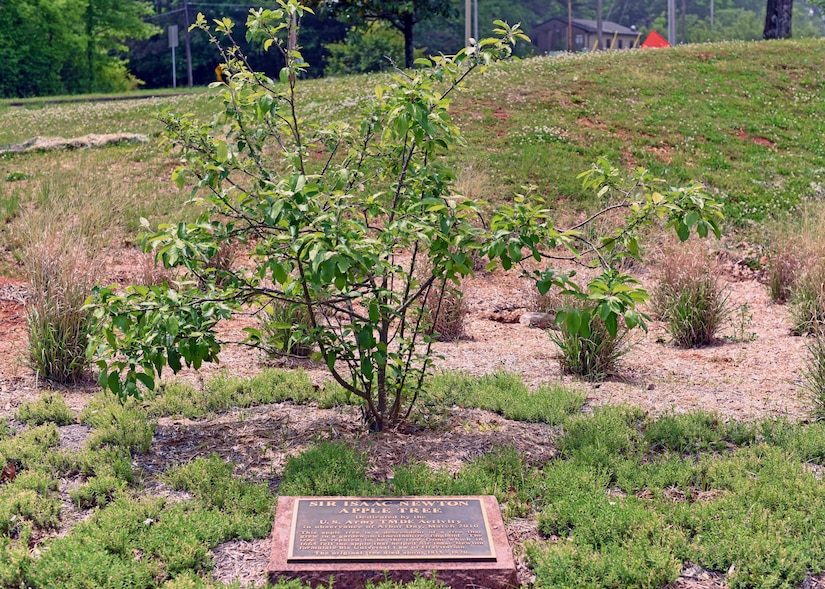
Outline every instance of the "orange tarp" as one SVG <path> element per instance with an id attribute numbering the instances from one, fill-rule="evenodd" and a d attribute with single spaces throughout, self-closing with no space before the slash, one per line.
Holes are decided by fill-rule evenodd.
<path id="1" fill-rule="evenodd" d="M 666 39 L 664 38 L 654 30 L 650 32 L 646 39 L 644 41 L 641 46 L 643 48 L 660 48 L 669 47 L 670 45 Z"/>

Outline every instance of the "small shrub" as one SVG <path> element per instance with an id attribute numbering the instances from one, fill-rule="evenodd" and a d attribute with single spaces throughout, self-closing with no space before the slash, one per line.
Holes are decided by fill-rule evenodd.
<path id="1" fill-rule="evenodd" d="M 615 373 L 619 360 L 630 350 L 629 331 L 621 324 L 615 336 L 610 334 L 604 321 L 599 316 L 592 316 L 586 311 L 585 303 L 579 299 L 568 299 L 562 310 L 567 313 L 572 307 L 582 312 L 582 323 L 589 322 L 589 333 L 583 333 L 579 326 L 572 327 L 566 322 L 561 323 L 559 331 L 548 331 L 551 341 L 557 346 L 559 353 L 559 360 L 562 372 L 579 376 L 592 381 L 601 381 Z"/>
<path id="2" fill-rule="evenodd" d="M 807 343 L 807 355 L 802 375 L 804 389 L 811 406 L 811 417 L 818 421 L 825 421 L 825 326 L 820 326 L 813 334 Z"/>
<path id="3" fill-rule="evenodd" d="M 765 277 L 771 299 L 779 304 L 790 301 L 798 280 L 811 268 L 811 260 L 820 260 L 825 252 L 825 240 L 821 229 L 825 220 L 825 207 L 820 203 L 813 202 L 801 206 L 795 214 L 767 227 L 769 245 L 766 252 Z"/>
<path id="4" fill-rule="evenodd" d="M 809 334 L 813 333 L 825 325 L 825 262 L 820 261 L 801 276 L 797 280 L 792 290 L 790 302 L 791 306 L 792 332 L 797 335 Z"/>
<path id="5" fill-rule="evenodd" d="M 93 265 L 80 247 L 63 245 L 57 239 L 47 239 L 29 245 L 26 252 L 25 267 L 31 289 L 26 314 L 29 339 L 28 350 L 28 362 L 31 368 L 43 377 L 64 383 L 77 381 L 86 371 L 88 364 L 86 355 L 87 339 L 92 330 L 92 318 L 84 308 L 85 302 L 93 287 L 96 275 Z"/>
<path id="6" fill-rule="evenodd" d="M 34 402 L 22 404 L 18 409 L 15 416 L 19 421 L 23 421 L 29 425 L 41 425 L 48 422 L 51 422 L 59 426 L 68 425 L 75 422 L 75 414 L 66 404 L 64 399 L 59 393 L 47 391 L 42 393 L 40 399 Z"/>
<path id="7" fill-rule="evenodd" d="M 681 249 L 671 251 L 662 262 L 658 284 L 651 295 L 656 314 L 666 323 L 666 328 L 676 346 L 684 348 L 700 347 L 712 343 L 730 313 L 727 295 L 707 257 L 694 251 Z"/>
<path id="8" fill-rule="evenodd" d="M 765 272 L 767 284 L 771 300 L 777 303 L 784 303 L 788 301 L 798 276 L 804 268 L 803 257 L 798 249 L 788 245 L 789 246 L 771 252 L 768 256 Z"/>
<path id="9" fill-rule="evenodd" d="M 275 299 L 261 312 L 262 346 L 266 354 L 271 357 L 286 356 L 309 357 L 312 353 L 312 346 L 303 340 L 311 320 L 306 305 Z"/>

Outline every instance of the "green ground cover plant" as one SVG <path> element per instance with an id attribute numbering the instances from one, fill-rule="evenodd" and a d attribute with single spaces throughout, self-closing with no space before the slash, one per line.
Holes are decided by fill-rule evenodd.
<path id="1" fill-rule="evenodd" d="M 714 413 L 665 414 L 655 419 L 632 407 L 601 407 L 584 414 L 571 407 L 560 416 L 550 411 L 560 427 L 554 435 L 561 454 L 544 464 L 531 463 L 511 447 L 498 447 L 472 460 L 455 472 L 433 469 L 419 462 L 396 465 L 389 480 L 370 479 L 367 457 L 346 440 L 320 442 L 288 460 L 278 487 L 278 494 L 493 494 L 500 500 L 505 518 L 534 518 L 543 536 L 523 547 L 537 578 L 535 587 L 663 587 L 677 578 L 684 561 L 727 574 L 728 586 L 745 589 L 797 586 L 806 576 L 825 570 L 825 484 L 813 466 L 825 467 L 825 423 L 796 424 L 783 420 L 727 423 Z M 217 587 L 208 574 L 213 565 L 209 550 L 220 542 L 236 538 L 263 538 L 270 532 L 275 496 L 266 484 L 245 481 L 232 464 L 215 455 L 173 467 L 161 476 L 167 485 L 189 495 L 177 501 L 146 497 L 131 466 L 131 452 L 142 448 L 129 436 L 113 437 L 97 448 L 92 436 L 81 453 L 59 450 L 59 429 L 51 423 L 18 433 L 9 432 L 0 442 L 0 458 L 17 466 L 17 478 L 0 486 L 0 578 L 7 587 Z M 475 378 L 460 374 L 442 374 L 433 395 L 455 390 L 465 406 L 486 405 L 495 391 L 520 391 L 518 379 L 511 375 Z M 60 526 L 59 475 L 84 477 L 84 483 L 72 493 L 72 500 L 92 515 L 60 538 L 51 539 L 37 557 L 22 548 L 33 536 Z M 132 428 L 140 415 L 151 424 L 147 412 L 152 403 L 121 408 L 116 396 L 99 396 L 83 415 L 83 420 L 104 431 L 117 421 Z M 435 589 L 437 584 L 421 579 L 410 587 Z M 282 583 L 280 589 L 301 587 L 295 583 Z"/>
<path id="2" fill-rule="evenodd" d="M 68 406 L 60 393 L 55 391 L 44 391 L 37 401 L 21 404 L 16 411 L 15 418 L 32 426 L 39 425 L 50 422 L 58 426 L 67 425 L 75 422 L 75 414 Z"/>

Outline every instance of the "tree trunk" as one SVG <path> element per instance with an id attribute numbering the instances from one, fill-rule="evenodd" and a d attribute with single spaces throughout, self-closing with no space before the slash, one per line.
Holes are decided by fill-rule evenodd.
<path id="1" fill-rule="evenodd" d="M 567 5 L 567 16 L 568 20 L 567 25 L 567 52 L 573 52 L 572 27 L 572 0 L 568 0 Z"/>
<path id="2" fill-rule="evenodd" d="M 767 0 L 766 17 L 765 25 L 763 35 L 763 39 L 783 39 L 791 37 L 792 14 L 793 0 Z"/>
<path id="3" fill-rule="evenodd" d="M 414 65 L 414 49 L 413 28 L 415 23 L 412 14 L 405 14 L 403 17 L 405 52 L 405 68 L 412 68 Z"/>

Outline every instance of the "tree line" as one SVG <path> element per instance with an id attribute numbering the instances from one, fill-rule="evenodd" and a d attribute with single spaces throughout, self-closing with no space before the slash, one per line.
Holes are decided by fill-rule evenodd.
<path id="1" fill-rule="evenodd" d="M 181 45 L 176 53 L 175 68 L 180 82 L 199 85 L 214 81 L 220 57 L 200 30 L 188 34 L 188 27 L 200 12 L 209 20 L 226 16 L 240 24 L 233 40 L 246 52 L 254 69 L 274 75 L 283 66 L 279 57 L 247 44 L 243 29 L 251 5 L 231 0 L 0 0 L 0 62 L 4 63 L 0 77 L 0 98 L 121 91 L 142 86 L 150 89 L 172 85 L 172 57 L 167 33 L 170 26 L 178 26 Z M 417 55 L 445 53 L 452 54 L 464 46 L 464 0 L 316 0 L 310 3 L 316 14 L 305 13 L 301 21 L 302 53 L 311 65 L 304 74 L 311 77 L 351 73 L 411 65 Z M 821 0 L 810 2 L 788 0 L 676 0 L 681 43 L 737 39 L 780 38 L 794 36 L 822 36 Z M 478 5 L 479 36 L 489 35 L 494 19 L 522 23 L 528 35 L 532 26 L 554 17 L 566 18 L 569 9 L 574 18 L 596 19 L 596 4 L 602 4 L 602 18 L 643 31 L 655 30 L 665 33 L 668 0 L 520 0 L 479 0 Z M 277 0 L 266 0 L 258 3 L 277 9 Z M 519 50 L 528 55 L 529 46 Z M 187 39 L 190 51 L 183 49 Z"/>

